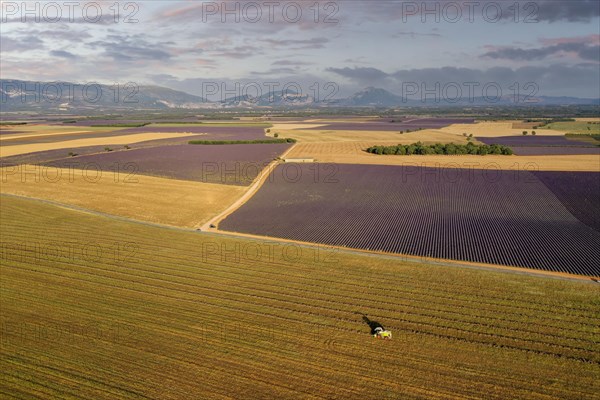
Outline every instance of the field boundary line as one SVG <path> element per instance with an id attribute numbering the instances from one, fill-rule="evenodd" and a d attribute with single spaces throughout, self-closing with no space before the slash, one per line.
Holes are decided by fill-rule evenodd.
<path id="1" fill-rule="evenodd" d="M 123 217 L 55 201 L 6 193 L 0 193 L 0 201 L 3 196 L 38 202 L 73 211 L 124 222 L 188 233 L 195 233 L 207 236 L 215 236 L 259 240 L 293 244 L 305 248 L 332 249 L 341 254 L 355 255 L 421 264 L 474 269 L 488 271 L 555 279 L 593 284 L 599 284 L 591 280 L 591 276 L 579 275 L 520 267 L 514 267 L 490 264 L 483 264 L 470 262 L 421 257 L 412 255 L 381 252 L 315 243 L 298 241 L 273 237 L 248 234 L 212 229 L 208 231 L 199 231 L 194 228 L 186 228 Z"/>
<path id="2" fill-rule="evenodd" d="M 583 275 L 579 275 L 562 272 L 548 271 L 522 267 L 518 267 L 453 260 L 427 257 L 405 254 L 344 247 L 320 243 L 308 242 L 275 237 L 250 234 L 212 229 L 211 231 L 202 233 L 222 236 L 233 237 L 294 244 L 306 248 L 321 248 L 330 249 L 334 252 L 356 255 L 360 255 L 415 263 L 429 265 L 448 266 L 509 273 L 574 281 L 587 281 L 594 283 L 590 278 L 600 278 Z"/>
<path id="3" fill-rule="evenodd" d="M 264 168 L 254 181 L 248 188 L 246 192 L 225 210 L 202 225 L 197 225 L 193 228 L 198 229 L 204 232 L 215 229 L 209 227 L 212 225 L 218 226 L 218 223 L 237 210 L 253 197 L 256 192 L 260 189 L 271 173 L 281 162 L 289 152 L 296 147 L 297 143 L 294 143 L 290 148 L 280 155 L 278 159 L 271 161 L 268 166 Z"/>

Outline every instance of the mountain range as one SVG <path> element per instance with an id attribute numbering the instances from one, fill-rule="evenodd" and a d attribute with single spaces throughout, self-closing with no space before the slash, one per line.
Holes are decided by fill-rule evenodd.
<path id="1" fill-rule="evenodd" d="M 383 108 L 406 107 L 441 107 L 455 106 L 468 107 L 475 106 L 479 107 L 508 106 L 512 105 L 543 106 L 600 105 L 600 99 L 585 99 L 573 97 L 561 97 L 537 96 L 529 98 L 525 96 L 514 97 L 510 95 L 495 99 L 486 99 L 482 97 L 453 99 L 434 98 L 430 96 L 425 100 L 401 97 L 382 88 L 368 87 L 348 97 L 332 99 L 325 101 L 291 91 L 285 92 L 280 91 L 270 92 L 257 97 L 248 95 L 231 97 L 220 101 L 210 101 L 202 97 L 159 86 L 115 86 L 95 84 L 84 84 L 64 82 L 46 82 L 0 79 L 0 108 L 4 111 L 68 112 L 92 110 L 97 111 L 129 110 L 208 109 L 268 109 L 291 108 Z"/>

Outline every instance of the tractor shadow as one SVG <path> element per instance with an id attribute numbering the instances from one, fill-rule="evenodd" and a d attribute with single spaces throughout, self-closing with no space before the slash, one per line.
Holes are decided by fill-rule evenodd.
<path id="1" fill-rule="evenodd" d="M 365 315 L 363 315 L 362 318 L 365 323 L 370 327 L 371 331 L 371 335 L 375 334 L 376 333 L 375 330 L 376 328 L 380 328 L 384 329 L 382 325 L 379 322 L 371 320 Z"/>

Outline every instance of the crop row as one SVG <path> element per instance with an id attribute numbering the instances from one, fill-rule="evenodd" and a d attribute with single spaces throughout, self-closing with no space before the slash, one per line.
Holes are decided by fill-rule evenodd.
<path id="1" fill-rule="evenodd" d="M 2 241 L 26 241 L 34 235 L 40 242 L 89 240 L 101 244 L 124 240 L 140 244 L 135 259 L 71 260 L 67 258 L 32 260 L 29 252 L 16 261 L 10 257 L 2 261 L 3 318 L 31 320 L 42 324 L 60 321 L 127 323 L 138 327 L 135 338 L 116 343 L 104 338 L 68 342 L 58 337 L 22 342 L 8 341 L 1 349 L 5 386 L 21 388 L 20 398 L 36 393 L 42 397 L 77 396 L 77 386 L 90 398 L 190 397 L 290 397 L 369 398 L 382 391 L 401 398 L 448 398 L 454 396 L 497 399 L 509 397 L 548 398 L 590 398 L 596 393 L 598 368 L 593 332 L 560 330 L 560 318 L 572 321 L 591 321 L 598 312 L 595 294 L 587 285 L 527 278 L 516 280 L 482 271 L 462 271 L 414 266 L 340 254 L 338 264 L 314 263 L 306 257 L 298 263 L 220 259 L 219 255 L 202 255 L 202 244 L 211 237 L 125 223 L 63 210 L 34 202 L 2 197 Z M 356 310 L 364 312 L 394 330 L 395 338 L 392 342 L 373 341 Z M 491 310 L 482 302 L 482 314 L 477 314 L 474 302 L 487 296 L 496 304 Z M 522 318 L 516 311 L 532 306 L 541 311 Z M 545 329 L 543 324 L 550 324 L 547 335 L 537 335 L 535 328 Z M 542 290 L 553 294 L 542 296 L 531 294 Z M 230 245 L 232 239 L 213 239 Z M 514 297 L 509 304 L 502 294 Z M 454 301 L 446 301 L 438 289 Z M 515 332 L 509 330 L 512 319 Z"/>
<path id="2" fill-rule="evenodd" d="M 535 175 L 525 172 L 466 170 L 450 170 L 441 176 L 440 171 L 432 168 L 339 165 L 335 183 L 311 180 L 309 166 L 297 166 L 302 169 L 298 180 L 282 180 L 280 166 L 252 199 L 220 223 L 219 227 L 224 230 L 353 248 L 437 258 L 531 268 L 596 276 L 600 275 L 600 254 L 595 249 L 600 241 L 600 233 L 580 222 Z M 583 206 L 575 203 L 570 209 Z"/>

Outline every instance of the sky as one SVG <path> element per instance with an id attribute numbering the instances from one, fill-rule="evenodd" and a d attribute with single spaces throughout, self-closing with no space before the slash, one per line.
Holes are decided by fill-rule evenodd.
<path id="1" fill-rule="evenodd" d="M 435 90 L 479 96 L 492 89 L 506 95 L 525 94 L 600 98 L 600 2 L 584 0 L 494 1 L 485 0 L 473 1 L 241 1 L 15 1 L 0 0 L 0 78 L 7 79 L 119 84 L 159 85 L 209 98 L 261 93 L 288 88 L 321 98 L 346 96 L 367 87 L 380 87 L 399 95 L 419 96 Z"/>

